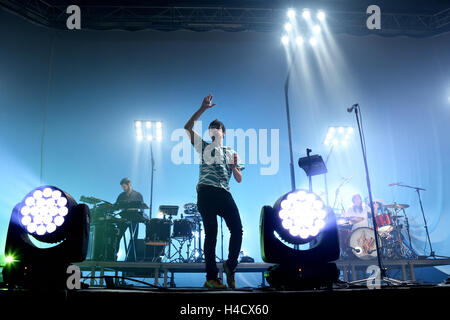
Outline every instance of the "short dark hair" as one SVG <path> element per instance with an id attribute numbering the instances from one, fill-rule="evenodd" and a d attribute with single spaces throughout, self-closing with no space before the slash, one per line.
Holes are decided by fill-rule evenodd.
<path id="1" fill-rule="evenodd" d="M 224 134 L 226 130 L 224 124 L 220 121 L 217 119 L 216 119 L 212 121 L 209 125 L 208 129 L 221 129 Z"/>
<path id="2" fill-rule="evenodd" d="M 121 178 L 120 185 L 124 185 L 125 184 L 127 185 L 131 183 L 131 181 L 127 178 L 123 178 L 122 180 Z"/>

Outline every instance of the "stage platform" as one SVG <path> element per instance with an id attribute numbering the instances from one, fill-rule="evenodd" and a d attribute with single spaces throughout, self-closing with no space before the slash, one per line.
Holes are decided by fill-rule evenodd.
<path id="1" fill-rule="evenodd" d="M 129 277 L 150 278 L 154 279 L 153 284 L 157 286 L 168 287 L 173 286 L 175 274 L 180 273 L 204 273 L 205 267 L 204 263 L 163 263 L 141 262 L 118 262 L 96 261 L 87 261 L 77 264 L 82 270 L 90 273 L 91 277 L 99 276 L 98 286 L 104 287 L 103 277 L 106 273 L 112 273 L 117 276 L 121 273 Z M 416 282 L 415 271 L 416 268 L 450 265 L 450 259 L 400 259 L 398 260 L 384 260 L 382 265 L 390 271 L 394 270 L 400 271 L 402 276 L 400 280 Z M 351 259 L 347 260 L 338 260 L 336 263 L 341 272 L 341 280 L 346 281 L 354 281 L 365 277 L 364 273 L 367 268 L 372 265 L 377 265 L 377 260 L 360 260 Z M 260 287 L 266 287 L 264 272 L 273 264 L 261 263 L 240 263 L 237 268 L 236 273 L 261 273 L 261 282 Z M 222 263 L 217 264 L 221 278 L 223 278 L 223 272 Z M 92 287 L 96 285 L 96 282 L 93 277 L 88 284 Z"/>

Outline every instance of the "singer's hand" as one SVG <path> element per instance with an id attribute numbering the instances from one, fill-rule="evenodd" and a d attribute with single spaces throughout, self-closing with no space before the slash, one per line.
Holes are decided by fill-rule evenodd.
<path id="1" fill-rule="evenodd" d="M 209 94 L 208 96 L 204 98 L 202 103 L 201 108 L 206 109 L 208 109 L 213 107 L 217 104 L 212 104 L 212 100 L 213 98 L 212 94 Z"/>

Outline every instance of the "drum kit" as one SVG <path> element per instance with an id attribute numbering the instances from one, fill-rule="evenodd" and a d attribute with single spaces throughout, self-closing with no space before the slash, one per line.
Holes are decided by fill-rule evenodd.
<path id="1" fill-rule="evenodd" d="M 181 263 L 196 262 L 202 259 L 203 255 L 201 248 L 201 244 L 202 220 L 197 208 L 197 205 L 193 203 L 184 204 L 184 214 L 181 214 L 181 219 L 173 219 L 178 213 L 178 206 L 159 206 L 159 212 L 163 214 L 163 218 L 158 218 L 150 219 L 146 225 L 146 245 L 155 246 L 161 246 L 161 256 L 168 262 L 177 262 Z"/>
<path id="2" fill-rule="evenodd" d="M 375 211 L 375 218 L 378 237 L 378 242 L 383 258 L 392 259 L 404 259 L 417 257 L 411 246 L 411 240 L 408 220 L 405 209 L 410 206 L 406 204 L 385 204 L 382 202 L 376 202 Z M 354 226 L 365 219 L 361 217 L 351 217 L 337 216 L 337 221 L 341 252 L 341 259 L 355 259 L 366 260 L 375 259 L 377 255 L 375 240 L 375 235 L 372 222 L 371 214 L 369 212 L 368 217 L 368 226 L 354 228 Z M 404 229 L 406 234 L 407 240 L 404 235 Z"/>

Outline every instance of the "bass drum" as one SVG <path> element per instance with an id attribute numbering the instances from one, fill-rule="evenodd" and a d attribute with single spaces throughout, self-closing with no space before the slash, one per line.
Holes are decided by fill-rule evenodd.
<path id="1" fill-rule="evenodd" d="M 376 245 L 375 240 L 374 229 L 366 227 L 362 227 L 354 230 L 351 234 L 349 244 L 353 254 L 358 258 L 364 260 L 368 260 L 373 259 L 377 257 Z M 382 246 L 381 239 L 378 236 L 378 242 L 380 249 Z"/>

